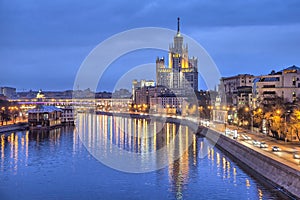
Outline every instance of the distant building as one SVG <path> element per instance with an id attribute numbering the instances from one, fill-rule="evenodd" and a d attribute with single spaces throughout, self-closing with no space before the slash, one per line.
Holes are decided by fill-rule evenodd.
<path id="1" fill-rule="evenodd" d="M 61 122 L 64 124 L 74 124 L 75 117 L 74 113 L 74 109 L 73 108 L 69 106 L 69 107 L 62 108 Z"/>
<path id="2" fill-rule="evenodd" d="M 73 91 L 72 90 L 60 91 L 44 91 L 38 90 L 40 91 L 34 91 L 30 90 L 30 91 L 17 92 L 17 95 L 19 99 L 33 99 L 37 98 L 48 99 L 72 99 L 72 95 Z"/>
<path id="3" fill-rule="evenodd" d="M 17 92 L 17 95 L 19 99 L 32 99 L 36 98 L 36 97 L 38 93 L 38 91 L 34 91 L 30 90 L 29 91 Z"/>
<path id="4" fill-rule="evenodd" d="M 98 99 L 107 99 L 112 98 L 112 94 L 113 93 L 109 92 L 103 91 L 105 92 L 99 92 L 95 93 L 95 98 Z"/>
<path id="5" fill-rule="evenodd" d="M 72 94 L 72 98 L 85 99 L 91 98 L 95 98 L 95 93 L 89 88 L 88 88 L 84 90 L 74 90 Z"/>
<path id="6" fill-rule="evenodd" d="M 211 105 L 212 101 L 211 100 L 211 96 L 214 96 L 213 92 L 214 94 L 214 92 L 217 93 L 214 91 L 205 91 L 201 90 L 197 92 L 196 91 L 196 95 L 198 100 L 198 105 L 201 106 L 206 106 Z"/>
<path id="7" fill-rule="evenodd" d="M 254 94 L 257 104 L 268 104 L 273 102 L 274 98 L 279 97 L 287 101 L 291 102 L 296 100 L 296 98 L 300 98 L 300 68 L 294 65 L 292 66 L 277 72 L 273 71 L 269 74 L 256 77 L 253 88 Z"/>
<path id="8" fill-rule="evenodd" d="M 30 128 L 34 129 L 39 128 L 49 128 L 62 125 L 61 124 L 61 120 L 62 110 L 56 107 L 52 106 L 47 106 L 39 105 L 35 108 L 30 110 L 28 110 L 28 121 Z"/>
<path id="9" fill-rule="evenodd" d="M 194 57 L 190 58 L 188 56 L 188 46 L 183 44 L 183 38 L 180 32 L 179 18 L 178 17 L 177 33 L 174 37 L 174 43 L 170 45 L 169 49 L 168 58 L 168 66 L 166 63 L 164 58 L 156 58 L 156 77 L 157 85 L 166 87 L 171 90 L 177 95 L 186 95 L 191 92 L 198 91 L 198 69 L 197 58 Z"/>
<path id="10" fill-rule="evenodd" d="M 156 97 L 151 97 L 150 100 L 150 110 L 151 110 L 156 113 L 179 114 L 181 114 L 183 109 L 186 106 L 184 105 L 188 105 L 186 101 L 187 97 L 179 97 L 173 94 L 168 94 L 166 95 L 160 95 Z"/>
<path id="11" fill-rule="evenodd" d="M 116 90 L 112 95 L 112 98 L 127 98 L 127 99 L 131 98 L 131 94 L 132 95 L 129 91 L 130 90 L 124 89 L 118 89 L 120 90 Z"/>
<path id="12" fill-rule="evenodd" d="M 41 91 L 43 90 L 38 90 L 40 91 L 37 93 L 36 97 L 39 101 L 43 101 L 41 100 L 45 99 L 45 94 Z"/>
<path id="13" fill-rule="evenodd" d="M 155 82 L 152 80 L 143 80 L 139 81 L 135 79 L 132 82 L 132 96 L 133 94 L 132 98 L 135 103 L 135 98 L 136 90 L 139 89 L 146 87 L 153 87 L 155 86 Z"/>
<path id="14" fill-rule="evenodd" d="M 169 93 L 171 93 L 169 89 L 163 86 L 143 86 L 143 87 L 135 89 L 135 91 L 133 103 L 137 105 L 147 104 L 149 107 L 150 103 L 150 98 L 157 97 L 161 95 L 171 94 Z"/>
<path id="15" fill-rule="evenodd" d="M 238 75 L 227 77 L 222 77 L 220 81 L 220 85 L 219 92 L 221 97 L 221 101 L 224 104 L 232 106 L 239 107 L 246 105 L 250 105 L 252 101 L 252 87 L 254 76 L 249 74 L 238 74 Z"/>
<path id="16" fill-rule="evenodd" d="M 151 80 L 144 80 L 144 79 L 140 81 L 137 81 L 136 79 L 132 81 L 132 86 L 133 90 L 135 88 L 148 87 L 153 86 L 151 87 L 155 86 L 155 81 Z"/>
<path id="17" fill-rule="evenodd" d="M 0 100 L 7 100 L 7 98 L 4 94 L 0 94 Z"/>
<path id="18" fill-rule="evenodd" d="M 132 105 L 132 100 L 127 98 L 106 98 L 108 99 L 101 98 L 96 100 L 96 110 L 99 111 L 128 111 L 130 106 Z"/>
<path id="19" fill-rule="evenodd" d="M 0 87 L 0 94 L 2 94 L 8 98 L 10 99 L 16 97 L 16 88 L 8 87 Z"/>
<path id="20" fill-rule="evenodd" d="M 169 46 L 168 63 L 166 63 L 164 58 L 156 58 L 156 86 L 154 81 L 140 80 L 142 81 L 133 80 L 132 85 L 133 103 L 136 108 L 139 108 L 143 106 L 149 109 L 158 111 L 157 108 L 161 108 L 165 111 L 179 112 L 181 109 L 185 98 L 191 94 L 195 94 L 198 90 L 198 67 L 197 58 L 193 57 L 189 59 L 188 52 L 188 48 L 187 44 L 184 45 L 182 36 L 180 32 L 180 20 L 178 17 L 177 32 L 174 38 L 174 43 Z"/>

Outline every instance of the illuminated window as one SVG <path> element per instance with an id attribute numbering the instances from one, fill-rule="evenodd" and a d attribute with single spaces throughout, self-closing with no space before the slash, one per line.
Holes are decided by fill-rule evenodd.
<path id="1" fill-rule="evenodd" d="M 296 77 L 293 77 L 292 81 L 292 85 L 295 86 L 296 86 Z"/>
<path id="2" fill-rule="evenodd" d="M 296 100 L 296 92 L 293 92 L 292 95 L 293 102 L 294 101 Z"/>

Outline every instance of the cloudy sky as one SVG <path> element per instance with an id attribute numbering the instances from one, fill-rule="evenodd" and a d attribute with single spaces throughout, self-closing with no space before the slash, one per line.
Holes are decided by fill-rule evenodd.
<path id="1" fill-rule="evenodd" d="M 219 0 L 213 1 L 207 0 L 171 1 L 116 1 L 110 0 L 106 1 L 55 0 L 50 1 L 30 0 L 0 0 L 0 86 L 15 86 L 19 91 L 32 89 L 55 90 L 72 89 L 76 75 L 82 63 L 88 54 L 100 43 L 113 35 L 133 28 L 150 27 L 160 27 L 176 30 L 176 17 L 181 17 L 181 32 L 193 38 L 204 47 L 216 64 L 222 76 L 229 76 L 241 73 L 248 73 L 256 75 L 266 74 L 273 70 L 280 70 L 291 65 L 300 65 L 300 1 L 285 0 L 227 1 Z M 160 56 L 166 52 L 144 51 L 132 55 L 124 56 L 112 64 L 116 67 L 108 70 L 105 77 L 99 84 L 98 90 L 113 90 L 112 85 L 129 70 L 135 66 L 146 63 L 155 62 L 156 56 Z M 150 72 L 145 78 L 155 78 Z M 202 63 L 199 59 L 199 68 Z"/>

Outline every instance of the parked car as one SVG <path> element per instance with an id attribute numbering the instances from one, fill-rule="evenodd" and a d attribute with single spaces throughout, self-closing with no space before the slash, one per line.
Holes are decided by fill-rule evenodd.
<path id="1" fill-rule="evenodd" d="M 227 136 L 231 134 L 231 130 L 227 128 L 225 130 L 225 135 Z"/>
<path id="2" fill-rule="evenodd" d="M 206 120 L 207 121 L 203 121 L 203 125 L 209 128 L 210 126 L 210 122 Z"/>
<path id="3" fill-rule="evenodd" d="M 260 148 L 267 148 L 268 146 L 265 142 L 261 142 L 260 144 Z"/>
<path id="4" fill-rule="evenodd" d="M 256 140 L 253 140 L 252 142 L 254 146 L 260 146 L 260 142 Z"/>
<path id="5" fill-rule="evenodd" d="M 243 139 L 246 140 L 251 140 L 252 138 L 251 137 L 244 134 L 242 134 Z"/>
<path id="6" fill-rule="evenodd" d="M 273 146 L 272 149 L 273 152 L 277 152 L 282 150 L 277 146 Z"/>
<path id="7" fill-rule="evenodd" d="M 237 139 L 239 135 L 237 132 L 237 130 L 233 130 L 233 139 Z"/>
<path id="8" fill-rule="evenodd" d="M 295 159 L 300 159 L 300 153 L 298 152 L 294 152 L 293 157 Z"/>

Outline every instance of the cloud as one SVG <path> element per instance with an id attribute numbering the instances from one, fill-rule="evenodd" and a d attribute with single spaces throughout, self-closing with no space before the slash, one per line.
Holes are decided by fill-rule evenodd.
<path id="1" fill-rule="evenodd" d="M 190 35 L 206 48 L 219 67 L 223 76 L 228 76 L 240 73 L 250 73 L 255 75 L 266 74 L 273 70 L 280 70 L 283 68 L 294 64 L 299 65 L 300 61 L 299 56 L 298 58 L 300 41 L 298 36 L 300 33 L 300 26 L 295 24 L 296 25 L 273 26 L 248 26 L 234 27 L 212 28 L 207 30 L 195 29 L 192 30 Z"/>
<path id="2" fill-rule="evenodd" d="M 25 1 L 11 0 L 1 0 L 0 5 L 0 69 L 5 72 L 0 74 L 1 84 L 8 82 L 15 83 L 17 88 L 21 83 L 23 87 L 32 87 L 29 83 L 22 83 L 12 76 L 15 70 L 26 66 L 37 72 L 50 66 L 53 71 L 62 71 L 56 76 L 56 80 L 63 80 L 68 76 L 68 84 L 73 77 L 65 75 L 71 70 L 75 74 L 83 59 L 93 47 L 114 34 L 133 28 L 149 26 L 163 27 L 176 30 L 176 17 L 181 17 L 182 32 L 192 36 L 206 48 L 216 61 L 224 74 L 233 74 L 241 69 L 237 66 L 245 66 L 244 71 L 251 70 L 262 70 L 260 66 L 280 66 L 288 64 L 299 64 L 298 56 L 300 17 L 300 2 L 296 0 L 289 0 L 285 1 L 277 0 L 245 1 L 224 1 L 220 0 L 212 1 L 208 0 L 174 1 L 130 1 L 114 0 L 96 1 L 64 0 L 43 1 L 29 0 Z M 45 82 L 38 80 L 32 84 L 39 84 L 45 87 L 53 87 L 45 77 Z M 22 75 L 34 81 L 34 75 L 25 71 Z"/>

